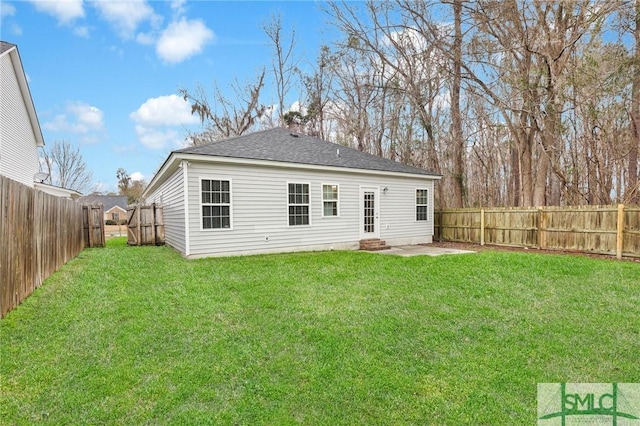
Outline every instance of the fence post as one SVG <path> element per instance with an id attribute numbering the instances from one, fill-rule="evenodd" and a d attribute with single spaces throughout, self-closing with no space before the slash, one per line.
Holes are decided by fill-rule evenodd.
<path id="1" fill-rule="evenodd" d="M 86 206 L 87 218 L 87 224 L 88 240 L 88 244 L 89 248 L 94 246 L 93 239 L 93 206 L 92 204 Z"/>
<path id="2" fill-rule="evenodd" d="M 618 204 L 617 224 L 617 228 L 616 249 L 616 256 L 618 260 L 622 258 L 623 245 L 624 225 L 624 204 Z"/>
<path id="3" fill-rule="evenodd" d="M 538 243 L 539 249 L 544 249 L 546 246 L 546 236 L 545 232 L 546 226 L 546 216 L 544 211 L 544 207 L 538 207 Z"/>
<path id="4" fill-rule="evenodd" d="M 480 242 L 481 246 L 485 245 L 485 234 L 484 236 L 485 228 L 485 210 L 481 208 L 480 227 Z"/>
<path id="5" fill-rule="evenodd" d="M 138 244 L 136 245 L 142 245 L 143 243 L 141 229 L 141 204 L 137 203 L 139 204 L 136 204 L 137 220 L 137 225 L 136 230 L 138 237 Z"/>
<path id="6" fill-rule="evenodd" d="M 152 212 L 152 220 L 151 224 L 153 229 L 152 231 L 153 239 L 153 244 L 155 245 L 157 241 L 157 227 L 156 222 L 157 224 L 156 211 L 156 204 L 152 202 L 151 206 Z"/>

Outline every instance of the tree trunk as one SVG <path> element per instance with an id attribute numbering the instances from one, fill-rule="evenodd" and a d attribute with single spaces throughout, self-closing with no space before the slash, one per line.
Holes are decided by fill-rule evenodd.
<path id="1" fill-rule="evenodd" d="M 451 116 L 452 140 L 453 162 L 453 192 L 452 203 L 453 207 L 464 207 L 465 184 L 464 163 L 464 142 L 462 132 L 462 124 L 460 102 L 461 80 L 462 42 L 461 22 L 462 4 L 462 0 L 455 0 L 453 4 L 454 18 L 453 68 L 453 77 L 451 95 Z"/>
<path id="2" fill-rule="evenodd" d="M 511 193 L 508 198 L 512 206 L 521 206 L 521 195 L 520 162 L 520 158 L 517 147 L 512 146 L 510 150 L 511 171 L 509 188 Z"/>
<path id="3" fill-rule="evenodd" d="M 535 183 L 533 194 L 533 206 L 543 206 L 547 205 L 547 200 L 546 196 L 547 188 L 547 180 L 550 168 L 550 158 L 543 152 L 539 152 L 536 170 Z M 537 149 L 542 150 L 542 147 Z"/>
<path id="4" fill-rule="evenodd" d="M 640 143 L 640 2 L 636 0 L 635 5 L 635 24 L 634 31 L 635 51 L 633 69 L 633 76 L 631 115 L 631 129 L 632 127 L 629 155 L 627 189 L 625 197 L 629 203 L 640 203 L 640 187 L 638 187 L 638 158 Z"/>

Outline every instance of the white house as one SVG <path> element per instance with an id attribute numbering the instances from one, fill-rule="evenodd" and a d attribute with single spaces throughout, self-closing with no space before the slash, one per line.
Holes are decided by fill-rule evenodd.
<path id="1" fill-rule="evenodd" d="M 0 174 L 30 187 L 61 197 L 76 199 L 82 195 L 75 191 L 41 183 L 42 179 L 36 176 L 39 172 L 38 148 L 44 146 L 43 136 L 18 50 L 16 45 L 0 40 Z"/>
<path id="2" fill-rule="evenodd" d="M 163 205 L 166 242 L 188 258 L 228 255 L 314 250 L 357 249 L 361 240 L 382 239 L 389 245 L 431 243 L 433 234 L 433 187 L 439 175 L 318 139 L 277 128 L 171 152 L 144 192 L 143 199 Z"/>

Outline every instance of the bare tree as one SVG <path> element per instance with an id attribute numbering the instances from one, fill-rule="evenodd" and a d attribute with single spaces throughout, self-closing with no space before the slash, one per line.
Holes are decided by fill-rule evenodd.
<path id="1" fill-rule="evenodd" d="M 90 191 L 92 187 L 93 173 L 87 166 L 78 147 L 74 147 L 67 141 L 55 141 L 51 146 L 43 149 L 40 163 L 41 167 L 41 171 L 48 174 L 48 176 L 45 182 L 52 185 L 77 191 L 81 193 L 86 193 Z"/>
<path id="2" fill-rule="evenodd" d="M 295 29 L 292 29 L 290 36 L 285 40 L 283 36 L 283 28 L 281 14 L 273 15 L 270 21 L 263 26 L 263 30 L 270 40 L 273 50 L 272 69 L 277 95 L 278 118 L 279 120 L 278 125 L 282 126 L 285 122 L 284 118 L 285 112 L 285 100 L 291 89 L 293 83 L 292 80 L 297 74 L 297 70 L 299 59 L 294 57 L 293 53 L 296 42 L 295 33 Z"/>
<path id="3" fill-rule="evenodd" d="M 265 70 L 263 69 L 258 75 L 254 83 L 249 83 L 243 86 L 236 82 L 232 87 L 235 96 L 235 100 L 224 96 L 218 87 L 214 87 L 213 106 L 209 101 L 207 93 L 200 87 L 192 94 L 185 88 L 178 91 L 185 101 L 191 101 L 192 114 L 198 115 L 204 128 L 202 132 L 189 135 L 194 145 L 198 145 L 221 139 L 242 135 L 254 129 L 259 125 L 260 119 L 264 116 L 266 109 L 260 102 L 260 95 L 264 84 Z"/>
<path id="4" fill-rule="evenodd" d="M 118 168 L 116 174 L 118 181 L 118 187 L 120 195 L 125 195 L 129 189 L 132 181 L 130 176 L 124 168 Z"/>
<path id="5" fill-rule="evenodd" d="M 324 47 L 310 73 L 297 72 L 293 58 L 295 33 L 283 38 L 283 23 L 278 15 L 265 29 L 274 47 L 272 67 L 278 99 L 278 120 L 295 124 L 298 130 L 401 162 L 425 168 L 444 175 L 434 194 L 439 207 L 515 205 L 525 206 L 561 204 L 636 202 L 640 196 L 638 151 L 640 146 L 640 0 L 621 2 L 600 2 L 596 0 L 523 1 L 519 0 L 442 0 L 438 2 L 416 2 L 411 0 L 371 1 L 361 2 L 325 3 L 324 7 L 341 36 L 335 45 Z M 194 93 L 180 91 L 202 120 L 204 131 L 191 136 L 195 143 L 236 135 L 267 125 L 267 109 L 259 102 L 265 71 L 254 84 L 234 87 L 237 99 L 231 100 L 216 89 L 211 105 L 202 89 Z M 301 111 L 285 113 L 285 100 L 295 88 L 294 74 L 300 77 L 304 91 Z"/>
<path id="6" fill-rule="evenodd" d="M 465 140 L 464 142 L 463 133 L 461 109 L 460 103 L 462 74 L 462 0 L 453 0 L 454 26 L 452 60 L 451 111 L 451 126 L 453 161 L 453 173 L 454 183 L 453 188 L 452 207 L 463 207 L 466 198 L 464 156 Z"/>
<path id="7" fill-rule="evenodd" d="M 481 1 L 468 4 L 468 13 L 475 27 L 475 35 L 470 50 L 469 60 L 460 64 L 476 93 L 482 94 L 501 114 L 510 130 L 518 148 L 518 167 L 521 192 L 520 205 L 560 204 L 562 192 L 570 191 L 569 179 L 562 160 L 564 149 L 562 139 L 565 90 L 567 86 L 568 62 L 579 43 L 588 43 L 597 32 L 603 20 L 615 8 L 614 4 L 598 4 L 592 1 L 522 2 L 508 0 L 503 2 Z M 435 31 L 432 22 L 423 26 Z"/>
<path id="8" fill-rule="evenodd" d="M 640 204 L 640 191 L 639 172 L 638 168 L 639 162 L 640 138 L 640 1 L 636 0 L 633 5 L 633 14 L 634 20 L 633 31 L 633 37 L 635 48 L 633 59 L 633 78 L 631 108 L 630 114 L 631 118 L 632 136 L 630 143 L 628 166 L 628 173 L 626 197 L 627 202 Z"/>
<path id="9" fill-rule="evenodd" d="M 127 196 L 129 205 L 139 201 L 140 201 L 142 193 L 144 190 L 147 184 L 144 180 L 133 180 L 124 168 L 118 168 L 116 175 L 118 182 L 119 195 Z"/>
<path id="10" fill-rule="evenodd" d="M 438 102 L 445 95 L 442 77 L 443 64 L 429 33 L 419 32 L 408 14 L 398 13 L 393 3 L 368 1 L 363 10 L 346 3 L 329 3 L 327 12 L 332 16 L 334 24 L 344 33 L 346 42 L 341 48 L 351 50 L 366 58 L 369 62 L 363 71 L 372 75 L 371 87 L 375 88 L 376 109 L 382 113 L 376 118 L 374 127 L 380 125 L 385 127 L 371 136 L 375 146 L 387 139 L 390 146 L 389 156 L 412 165 L 427 167 L 436 172 L 440 171 L 437 149 L 439 125 Z M 451 171 L 446 167 L 447 181 L 451 180 Z M 392 108 L 391 114 L 381 115 L 388 108 Z M 423 3 L 417 2 L 418 7 Z"/>
<path id="11" fill-rule="evenodd" d="M 303 104 L 307 110 L 303 131 L 310 135 L 324 139 L 327 139 L 327 128 L 329 124 L 327 113 L 327 105 L 332 102 L 331 93 L 335 75 L 332 71 L 331 65 L 335 59 L 328 46 L 321 46 L 320 52 L 315 64 L 311 73 L 307 74 L 301 73 L 301 78 L 305 92 L 304 100 Z"/>

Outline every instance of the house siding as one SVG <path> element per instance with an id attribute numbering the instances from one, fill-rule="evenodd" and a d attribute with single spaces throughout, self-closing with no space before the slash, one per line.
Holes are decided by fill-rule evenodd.
<path id="1" fill-rule="evenodd" d="M 160 203 L 163 207 L 163 213 L 165 233 L 165 240 L 166 244 L 174 248 L 184 255 L 186 252 L 185 239 L 186 241 L 185 226 L 185 216 L 184 201 L 183 168 L 178 168 L 158 189 L 147 197 L 146 201 L 152 203 Z"/>
<path id="2" fill-rule="evenodd" d="M 34 174 L 39 171 L 39 164 L 36 138 L 33 132 L 33 128 L 15 72 L 10 54 L 6 54 L 0 57 L 0 94 L 1 98 L 0 107 L 0 174 L 24 184 L 30 187 L 34 187 Z M 23 96 L 30 96 L 28 93 Z"/>
<path id="3" fill-rule="evenodd" d="M 190 257 L 325 249 L 356 249 L 360 238 L 360 186 L 380 187 L 380 238 L 392 245 L 405 244 L 430 243 L 433 233 L 433 178 L 427 176 L 401 177 L 388 175 L 339 172 L 258 166 L 251 166 L 193 161 L 189 167 L 188 178 Z M 201 179 L 220 179 L 232 181 L 232 229 L 201 229 L 200 183 Z M 310 183 L 310 226 L 288 226 L 287 183 Z M 339 184 L 339 217 L 322 217 L 322 184 Z M 429 221 L 415 221 L 415 188 L 425 188 L 429 190 Z M 390 188 L 385 195 L 381 189 L 385 187 Z"/>
<path id="4" fill-rule="evenodd" d="M 126 210 L 125 210 L 118 206 L 115 206 L 110 209 L 104 212 L 104 220 L 112 220 L 113 215 L 114 213 L 118 213 L 119 215 L 119 219 L 117 220 L 122 220 L 127 218 L 126 214 Z"/>

